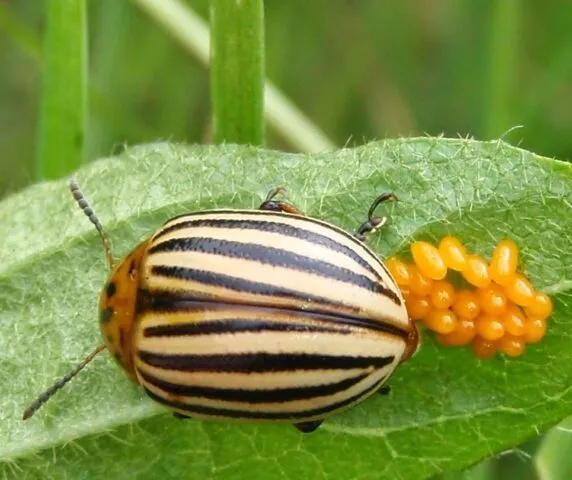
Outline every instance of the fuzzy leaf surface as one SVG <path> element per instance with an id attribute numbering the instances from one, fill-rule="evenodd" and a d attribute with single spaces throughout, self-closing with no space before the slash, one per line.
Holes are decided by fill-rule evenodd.
<path id="1" fill-rule="evenodd" d="M 488 258 L 500 238 L 513 238 L 522 249 L 520 267 L 538 288 L 551 293 L 555 307 L 547 338 L 517 359 L 476 360 L 468 349 L 443 349 L 427 334 L 420 352 L 393 375 L 389 397 L 376 395 L 343 414 L 328 419 L 317 432 L 304 436 L 288 425 L 249 425 L 176 420 L 132 385 L 108 355 L 102 355 L 31 419 L 23 423 L 22 411 L 34 397 L 72 367 L 101 341 L 97 321 L 97 302 L 108 273 L 98 235 L 71 199 L 65 180 L 35 185 L 0 202 L 0 455 L 3 478 L 138 479 L 171 478 L 230 479 L 421 479 L 440 471 L 460 469 L 517 444 L 572 414 L 572 169 L 569 164 L 540 157 L 500 142 L 417 138 L 370 143 L 364 146 L 315 155 L 289 154 L 248 147 L 226 146 L 190 146 L 161 143 L 132 147 L 117 157 L 99 160 L 77 172 L 77 178 L 111 238 L 116 256 L 124 255 L 176 213 L 219 207 L 256 208 L 274 185 L 286 186 L 288 200 L 310 215 L 353 231 L 365 218 L 370 203 L 380 192 L 395 191 L 401 200 L 382 209 L 391 219 L 368 243 L 381 256 L 406 252 L 413 238 L 437 241 L 446 233 L 457 235 L 470 249 Z"/>

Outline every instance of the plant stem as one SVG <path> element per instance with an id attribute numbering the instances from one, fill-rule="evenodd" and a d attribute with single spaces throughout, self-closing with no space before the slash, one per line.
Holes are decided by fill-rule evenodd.
<path id="1" fill-rule="evenodd" d="M 509 129 L 516 125 L 511 125 L 511 100 L 516 91 L 518 40 L 520 12 L 520 3 L 516 0 L 507 0 L 499 2 L 494 2 L 492 7 L 491 30 L 488 58 L 489 63 L 486 71 L 489 75 L 486 79 L 486 91 L 483 114 L 483 133 L 485 138 L 498 138 Z"/>
<path id="2" fill-rule="evenodd" d="M 204 20 L 185 4 L 178 0 L 130 0 L 143 10 L 187 51 L 205 65 L 209 65 L 209 30 Z M 305 152 L 316 152 L 333 150 L 337 147 L 318 127 L 279 90 L 270 81 L 265 82 L 265 114 L 269 124 L 280 135 L 298 150 Z"/>
<path id="3" fill-rule="evenodd" d="M 41 106 L 38 145 L 35 174 L 37 180 L 58 178 L 69 173 L 78 167 L 84 161 L 84 153 L 86 113 L 86 89 L 87 63 L 86 32 L 87 28 L 85 0 L 47 0 L 46 5 L 47 18 L 43 52 L 43 77 L 41 91 Z"/>
<path id="4" fill-rule="evenodd" d="M 262 0 L 211 0 L 210 18 L 211 22 L 211 98 L 213 114 L 213 134 L 215 143 L 233 143 L 259 145 L 264 144 L 264 25 Z"/>

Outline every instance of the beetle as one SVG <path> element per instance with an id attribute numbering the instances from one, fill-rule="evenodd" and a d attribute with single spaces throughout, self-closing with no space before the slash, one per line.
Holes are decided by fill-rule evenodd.
<path id="1" fill-rule="evenodd" d="M 99 303 L 99 323 L 104 342 L 81 363 L 42 394 L 23 413 L 26 420 L 100 352 L 108 349 L 130 378 L 154 400 L 170 408 L 177 417 L 246 421 L 289 422 L 305 433 L 317 429 L 325 417 L 351 407 L 377 391 L 388 392 L 384 385 L 397 366 L 412 356 L 419 344 L 417 328 L 407 313 L 403 296 L 383 262 L 364 244 L 366 236 L 384 224 L 387 218 L 373 215 L 380 202 L 397 199 L 393 193 L 378 196 L 369 209 L 368 218 L 353 235 L 329 223 L 306 216 L 288 202 L 276 199 L 282 188 L 272 189 L 258 210 L 219 209 L 188 213 L 172 218 L 115 265 L 109 238 L 74 178 L 69 185 L 74 198 L 100 235 L 111 273 L 101 293 Z"/>

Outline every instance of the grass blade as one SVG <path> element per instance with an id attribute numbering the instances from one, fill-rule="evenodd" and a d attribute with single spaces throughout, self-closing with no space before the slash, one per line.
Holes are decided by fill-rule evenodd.
<path id="1" fill-rule="evenodd" d="M 333 150 L 336 146 L 320 129 L 279 90 L 271 82 L 265 81 L 265 116 L 271 126 L 286 140 L 297 149 L 303 152 L 316 152 Z M 204 65 L 209 65 L 209 29 L 205 22 L 190 8 L 178 0 L 130 0 L 143 10 L 159 24 L 186 50 L 201 61 Z"/>
<path id="2" fill-rule="evenodd" d="M 485 80 L 486 87 L 485 100 L 483 104 L 483 137 L 492 139 L 500 136 L 517 123 L 511 119 L 511 101 L 516 90 L 516 65 L 518 57 L 518 46 L 520 15 L 520 2 L 514 1 L 494 2 L 491 14 L 490 41 L 488 53 L 488 67 L 485 71 L 489 74 Z"/>
<path id="3" fill-rule="evenodd" d="M 44 62 L 41 96 L 41 108 L 39 124 L 39 135 L 35 174 L 37 180 L 58 178 L 76 169 L 84 160 L 84 143 L 86 116 L 86 95 L 87 57 L 86 32 L 87 28 L 85 0 L 51 0 L 46 3 L 47 18 L 43 52 Z"/>
<path id="4" fill-rule="evenodd" d="M 215 143 L 233 143 L 259 145 L 264 144 L 264 116 L 263 112 L 264 92 L 264 25 L 262 0 L 245 0 L 241 2 L 229 2 L 225 0 L 211 0 L 211 93 L 214 139 Z"/>

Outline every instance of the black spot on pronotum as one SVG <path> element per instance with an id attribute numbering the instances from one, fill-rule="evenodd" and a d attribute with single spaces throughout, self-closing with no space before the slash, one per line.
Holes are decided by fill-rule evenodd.
<path id="1" fill-rule="evenodd" d="M 112 317 L 114 313 L 113 309 L 111 308 L 107 308 L 100 310 L 99 319 L 100 319 L 100 323 L 107 323 Z"/>
<path id="2" fill-rule="evenodd" d="M 117 288 L 115 282 L 112 281 L 108 283 L 106 287 L 106 296 L 109 298 L 113 297 L 115 294 L 117 290 Z"/>
<path id="3" fill-rule="evenodd" d="M 114 339 L 113 335 L 109 334 L 106 337 L 106 339 L 109 344 L 113 344 L 114 343 Z"/>

